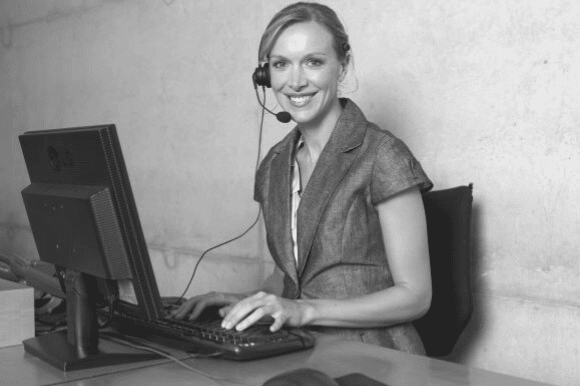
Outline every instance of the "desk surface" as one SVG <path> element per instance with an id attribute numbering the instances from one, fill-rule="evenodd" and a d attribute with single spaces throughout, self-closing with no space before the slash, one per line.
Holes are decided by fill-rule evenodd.
<path id="1" fill-rule="evenodd" d="M 271 358 L 247 362 L 234 362 L 217 359 L 185 359 L 185 364 L 202 373 L 196 373 L 168 360 L 161 360 L 89 370 L 83 370 L 65 373 L 24 352 L 23 345 L 0 349 L 1 383 L 13 385 L 66 385 L 71 386 L 124 385 L 178 385 L 215 386 L 244 385 L 259 386 L 268 379 L 282 372 L 302 367 L 314 368 L 335 377 L 355 372 L 359 372 L 391 386 L 411 386 L 424 385 L 447 386 L 493 386 L 497 385 L 532 386 L 544 384 L 430 358 L 408 354 L 397 351 L 355 342 L 342 341 L 334 337 L 321 335 L 317 337 L 317 344 L 314 349 Z M 170 351 L 179 358 L 187 358 L 187 353 Z"/>

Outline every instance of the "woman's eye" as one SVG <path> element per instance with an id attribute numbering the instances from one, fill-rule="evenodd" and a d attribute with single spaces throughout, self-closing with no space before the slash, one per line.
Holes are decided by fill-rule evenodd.
<path id="1" fill-rule="evenodd" d="M 317 67 L 322 65 L 323 64 L 321 60 L 315 59 L 309 59 L 306 63 L 307 66 L 310 67 Z"/>
<path id="2" fill-rule="evenodd" d="M 272 63 L 271 62 L 271 66 L 277 69 L 279 69 L 284 68 L 287 64 L 286 62 L 282 61 L 277 61 Z"/>

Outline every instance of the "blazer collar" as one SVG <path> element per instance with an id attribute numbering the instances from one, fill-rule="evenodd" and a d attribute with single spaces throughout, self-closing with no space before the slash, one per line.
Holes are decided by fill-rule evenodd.
<path id="1" fill-rule="evenodd" d="M 340 101 L 343 106 L 343 110 L 324 150 L 330 145 L 336 147 L 336 151 L 346 152 L 358 146 L 362 143 L 366 129 L 366 125 L 367 121 L 365 116 L 356 104 L 348 98 L 340 98 Z M 300 134 L 297 125 L 285 138 L 272 148 L 273 152 L 279 154 L 284 153 L 292 155 Z"/>

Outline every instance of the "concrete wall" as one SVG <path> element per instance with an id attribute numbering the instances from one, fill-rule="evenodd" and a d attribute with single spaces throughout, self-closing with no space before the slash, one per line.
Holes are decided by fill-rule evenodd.
<path id="1" fill-rule="evenodd" d="M 477 312 L 449 360 L 559 385 L 580 384 L 580 259 L 580 146 L 580 6 L 570 0 L 537 1 L 513 0 L 428 1 L 326 0 L 343 18 L 351 38 L 355 62 L 342 91 L 362 107 L 368 118 L 398 134 L 409 145 L 439 189 L 472 182 L 476 185 L 473 251 Z M 0 11 L 0 252 L 38 258 L 18 191 L 29 183 L 16 136 L 27 130 L 114 122 L 117 126 L 150 253 L 163 294 L 180 294 L 202 250 L 242 233 L 254 220 L 259 210 L 251 198 L 258 143 L 259 110 L 249 76 L 256 64 L 258 39 L 268 20 L 286 1 L 83 0 L 37 1 L 2 1 Z M 202 263 L 189 294 L 209 290 L 244 291 L 259 287 L 272 269 L 260 224 L 243 238 L 210 253 Z M 290 128 L 266 116 L 264 150 L 281 138 Z M 267 105 L 276 108 L 271 93 Z"/>

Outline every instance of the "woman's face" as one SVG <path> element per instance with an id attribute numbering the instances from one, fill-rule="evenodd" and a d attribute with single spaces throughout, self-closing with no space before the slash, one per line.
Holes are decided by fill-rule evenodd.
<path id="1" fill-rule="evenodd" d="M 271 85 L 277 99 L 283 109 L 291 114 L 294 121 L 303 126 L 315 126 L 320 124 L 328 117 L 336 113 L 336 119 L 340 113 L 337 90 L 339 81 L 343 79 L 346 73 L 345 67 L 338 59 L 333 46 L 333 37 L 324 27 L 315 22 L 292 24 L 279 36 L 271 51 L 269 60 L 271 79 Z"/>

